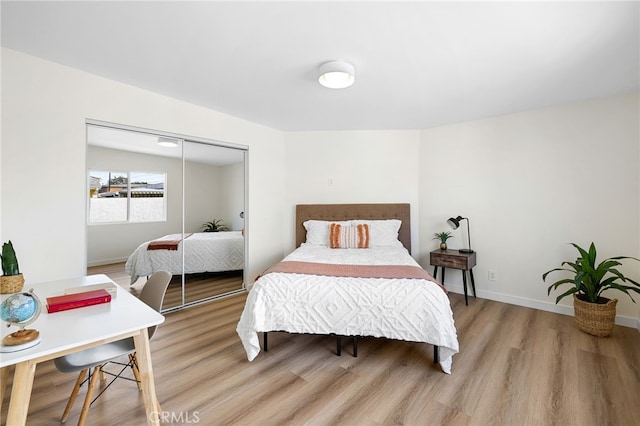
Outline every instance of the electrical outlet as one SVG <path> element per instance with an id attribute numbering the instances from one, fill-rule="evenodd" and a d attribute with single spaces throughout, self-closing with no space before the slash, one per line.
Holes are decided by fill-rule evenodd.
<path id="1" fill-rule="evenodd" d="M 497 272 L 494 270 L 488 270 L 488 279 L 491 281 L 497 281 Z"/>

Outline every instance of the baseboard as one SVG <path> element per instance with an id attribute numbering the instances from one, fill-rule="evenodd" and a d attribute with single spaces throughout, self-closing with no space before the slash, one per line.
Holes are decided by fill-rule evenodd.
<path id="1" fill-rule="evenodd" d="M 499 293 L 487 291 L 479 291 L 477 295 L 482 298 L 510 304 L 571 316 L 575 313 L 572 306 L 560 305 L 553 303 Z M 640 319 L 621 315 L 617 315 L 615 324 L 632 328 L 636 327 L 640 333 Z M 448 285 L 446 290 L 460 294 L 464 294 L 462 285 Z"/>
<path id="2" fill-rule="evenodd" d="M 117 263 L 124 262 L 129 258 L 127 257 L 122 257 L 124 258 L 103 259 L 99 260 L 89 261 L 87 262 L 87 266 L 90 267 L 100 266 Z"/>

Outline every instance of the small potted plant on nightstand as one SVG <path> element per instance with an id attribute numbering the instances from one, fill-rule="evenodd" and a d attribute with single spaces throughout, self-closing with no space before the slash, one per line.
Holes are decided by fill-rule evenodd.
<path id="1" fill-rule="evenodd" d="M 447 250 L 447 243 L 446 243 L 449 238 L 453 238 L 453 237 L 450 232 L 441 232 L 439 233 L 434 233 L 434 239 L 440 240 L 440 249 L 443 250 Z"/>
<path id="2" fill-rule="evenodd" d="M 611 335 L 615 322 L 617 299 L 610 299 L 602 296 L 603 291 L 610 289 L 621 291 L 626 294 L 635 302 L 629 291 L 640 293 L 640 283 L 624 276 L 616 267 L 622 265 L 619 261 L 625 259 L 640 260 L 632 257 L 618 256 L 607 259 L 596 265 L 596 248 L 592 242 L 588 251 L 575 244 L 571 243 L 579 252 L 579 257 L 574 261 L 564 261 L 561 265 L 568 265 L 569 268 L 555 268 L 542 275 L 543 282 L 549 274 L 556 271 L 566 271 L 571 273 L 571 277 L 558 280 L 548 287 L 548 294 L 562 285 L 568 284 L 570 288 L 556 298 L 556 303 L 566 296 L 573 295 L 574 303 L 574 316 L 579 329 L 589 334 L 602 337 Z"/>

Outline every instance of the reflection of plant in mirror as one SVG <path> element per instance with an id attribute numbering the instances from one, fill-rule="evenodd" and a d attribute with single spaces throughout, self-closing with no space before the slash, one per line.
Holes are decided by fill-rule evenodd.
<path id="1" fill-rule="evenodd" d="M 203 232 L 212 232 L 227 231 L 229 230 L 228 226 L 225 225 L 222 220 L 218 220 L 214 219 L 212 221 L 204 223 L 201 228 L 203 229 Z"/>

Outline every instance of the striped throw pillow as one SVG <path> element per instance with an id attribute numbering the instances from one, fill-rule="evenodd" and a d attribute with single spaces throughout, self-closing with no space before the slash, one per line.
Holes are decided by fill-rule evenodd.
<path id="1" fill-rule="evenodd" d="M 347 226 L 336 223 L 332 223 L 330 226 L 330 240 L 329 242 L 330 248 L 369 248 L 369 224 L 362 224 Z"/>

